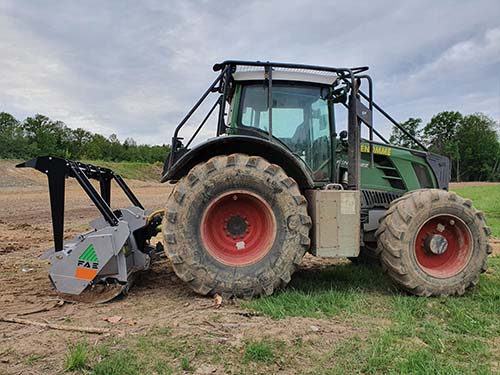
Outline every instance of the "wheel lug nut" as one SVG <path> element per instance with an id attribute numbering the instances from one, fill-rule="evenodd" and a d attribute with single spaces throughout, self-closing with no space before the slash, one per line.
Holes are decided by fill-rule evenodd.
<path id="1" fill-rule="evenodd" d="M 450 220 L 449 224 L 451 225 L 455 225 L 455 221 L 453 220 L 454 219 Z"/>

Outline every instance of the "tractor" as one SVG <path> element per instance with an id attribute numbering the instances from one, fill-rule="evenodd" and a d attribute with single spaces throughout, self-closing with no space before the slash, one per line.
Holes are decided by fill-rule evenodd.
<path id="1" fill-rule="evenodd" d="M 306 252 L 318 257 L 346 257 L 356 262 L 380 263 L 389 276 L 400 288 L 419 296 L 461 295 L 477 284 L 491 250 L 487 240 L 490 234 L 483 213 L 475 209 L 470 201 L 448 191 L 451 164 L 447 158 L 432 153 L 373 100 L 373 84 L 366 67 L 340 68 L 296 64 L 230 60 L 214 65 L 217 77 L 174 130 L 170 152 L 165 162 L 161 181 L 174 185 L 163 212 L 145 210 L 121 178 L 109 170 L 61 159 L 55 169 L 54 159 L 40 158 L 22 164 L 44 171 L 49 177 L 56 247 L 46 255 L 53 263 L 49 276 L 59 292 L 76 297 L 89 289 L 103 291 L 104 301 L 128 289 L 135 271 L 147 269 L 159 251 L 164 250 L 178 276 L 198 294 L 245 298 L 271 294 L 288 283 Z M 96 229 L 62 245 L 62 208 L 57 203 L 58 195 L 51 190 L 63 191 L 65 177 L 76 177 L 104 216 L 92 225 Z M 375 118 L 397 128 L 414 143 L 413 149 L 390 145 L 374 124 Z M 116 179 L 131 199 L 133 207 L 111 211 L 109 182 Z M 159 230 L 160 223 L 164 238 L 163 245 L 152 246 L 149 241 Z M 79 278 L 75 268 L 94 267 L 86 280 Z M 213 137 L 198 143 L 200 133 L 206 136 L 209 125 L 215 127 Z M 101 182 L 101 195 L 88 182 L 87 176 Z M 81 264 L 86 260 L 106 259 L 98 263 Z M 196 127 L 190 124 L 194 117 L 200 120 Z M 207 108 L 206 114 L 200 114 L 200 108 Z"/>

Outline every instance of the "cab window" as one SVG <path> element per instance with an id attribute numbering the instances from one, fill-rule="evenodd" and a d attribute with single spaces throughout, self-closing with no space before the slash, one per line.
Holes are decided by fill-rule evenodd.
<path id="1" fill-rule="evenodd" d="M 330 133 L 330 127 L 328 121 L 328 105 L 326 100 L 322 99 L 322 88 L 319 86 L 273 83 L 272 124 L 272 136 L 288 147 L 293 153 L 304 161 L 314 173 L 315 180 L 325 180 L 329 179 Z M 267 85 L 260 83 L 244 85 L 242 92 L 241 109 L 239 127 L 243 132 L 258 135 L 269 136 L 269 122 Z"/>

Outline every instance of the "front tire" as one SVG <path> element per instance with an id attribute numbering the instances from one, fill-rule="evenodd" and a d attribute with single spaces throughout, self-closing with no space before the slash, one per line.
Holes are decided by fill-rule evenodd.
<path id="1" fill-rule="evenodd" d="M 378 240 L 378 248 L 380 252 L 382 265 L 394 282 L 403 289 L 419 296 L 437 296 L 460 295 L 477 284 L 480 273 L 486 271 L 486 258 L 492 252 L 487 240 L 492 231 L 486 225 L 484 214 L 473 207 L 471 202 L 458 196 L 454 193 L 435 189 L 423 189 L 408 193 L 392 202 L 376 233 Z"/>
<path id="2" fill-rule="evenodd" d="M 295 181 L 286 175 L 282 168 L 259 157 L 240 154 L 233 154 L 228 156 L 217 156 L 196 166 L 178 182 L 168 200 L 163 229 L 167 256 L 172 260 L 174 272 L 196 292 L 203 295 L 218 293 L 227 298 L 233 296 L 248 298 L 264 294 L 272 294 L 275 289 L 287 284 L 310 244 L 308 234 L 312 222 L 307 213 L 307 202 Z"/>

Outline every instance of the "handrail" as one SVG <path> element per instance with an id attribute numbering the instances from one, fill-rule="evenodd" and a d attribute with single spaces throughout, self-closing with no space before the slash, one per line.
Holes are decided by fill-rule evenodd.
<path id="1" fill-rule="evenodd" d="M 181 121 L 175 129 L 174 134 L 172 138 L 172 143 L 171 152 L 173 155 L 177 151 L 178 141 L 178 134 L 180 130 L 189 119 L 192 115 L 204 101 L 208 95 L 212 92 L 216 86 L 222 79 L 222 78 L 226 72 L 226 69 L 224 69 L 213 82 L 205 92 Z M 168 170 L 172 165 L 173 161 L 173 157 L 169 157 Z"/>
<path id="2" fill-rule="evenodd" d="M 412 135 L 400 124 L 388 114 L 378 105 L 374 102 L 373 103 L 373 107 L 379 111 L 383 116 L 391 122 L 408 137 L 414 142 L 421 148 L 425 151 L 428 151 L 428 148 L 426 147 Z M 366 94 L 364 94 L 360 89 L 359 93 L 362 97 L 368 100 L 368 98 Z"/>

